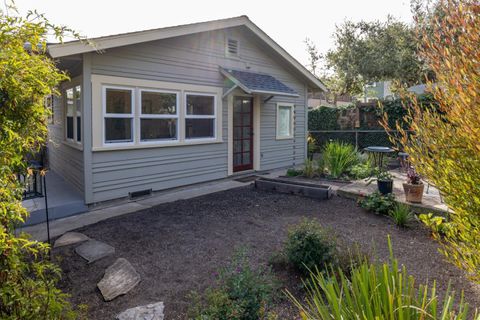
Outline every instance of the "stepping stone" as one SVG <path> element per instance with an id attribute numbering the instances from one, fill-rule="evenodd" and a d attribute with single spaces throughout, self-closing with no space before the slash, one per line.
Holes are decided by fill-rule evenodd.
<path id="1" fill-rule="evenodd" d="M 136 307 L 128 309 L 116 316 L 116 320 L 164 320 L 164 306 L 163 302 L 157 302 L 157 303 L 141 306 Z"/>
<path id="2" fill-rule="evenodd" d="M 92 239 L 82 244 L 75 249 L 75 252 L 90 263 L 112 254 L 115 252 L 115 248 L 103 242 Z"/>
<path id="3" fill-rule="evenodd" d="M 54 244 L 54 248 L 65 246 L 82 242 L 90 240 L 91 239 L 87 236 L 81 233 L 77 232 L 67 232 L 57 239 Z"/>
<path id="4" fill-rule="evenodd" d="M 97 285 L 105 301 L 110 301 L 121 295 L 125 294 L 135 287 L 140 281 L 140 276 L 133 267 L 127 260 L 123 258 L 119 258 L 111 266 L 106 269 L 105 274 L 101 281 Z"/>

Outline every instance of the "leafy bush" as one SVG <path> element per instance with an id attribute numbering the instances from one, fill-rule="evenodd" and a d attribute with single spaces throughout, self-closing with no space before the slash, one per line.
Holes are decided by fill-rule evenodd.
<path id="1" fill-rule="evenodd" d="M 189 314 L 193 319 L 204 320 L 209 319 L 213 320 L 222 319 L 254 320 L 261 319 L 272 319 L 273 315 L 268 310 L 275 296 L 278 285 L 272 274 L 270 269 L 261 267 L 253 268 L 244 249 L 236 252 L 231 262 L 219 272 L 219 276 L 217 286 L 206 291 L 203 301 L 196 293 L 192 294 L 194 302 Z"/>
<path id="2" fill-rule="evenodd" d="M 6 320 L 55 319 L 69 319 L 77 316 L 71 309 L 67 295 L 56 287 L 60 277 L 60 269 L 52 263 L 48 258 L 50 248 L 48 244 L 31 240 L 28 235 L 18 233 L 15 227 L 23 223 L 28 216 L 28 212 L 22 205 L 23 187 L 16 177 L 18 173 L 26 174 L 28 170 L 24 160 L 26 155 L 37 152 L 47 141 L 47 118 L 49 113 L 44 104 L 44 97 L 59 93 L 55 88 L 63 81 L 68 79 L 67 75 L 58 69 L 55 62 L 47 54 L 47 35 L 52 35 L 58 40 L 71 31 L 67 28 L 52 25 L 45 17 L 31 11 L 26 18 L 16 16 L 17 12 L 12 1 L 6 1 L 5 6 L 10 8 L 10 15 L 0 8 L 0 174 L 0 319 Z M 30 44 L 28 49 L 25 44 Z"/>
<path id="3" fill-rule="evenodd" d="M 285 246 L 285 253 L 289 262 L 296 268 L 304 274 L 308 274 L 309 270 L 314 270 L 315 267 L 322 269 L 328 264 L 335 262 L 335 255 L 336 243 L 332 236 L 315 220 L 309 220 L 305 219 L 301 223 L 290 228 Z"/>
<path id="4" fill-rule="evenodd" d="M 365 209 L 369 211 L 375 212 L 377 214 L 388 215 L 391 211 L 395 209 L 396 205 L 395 196 L 392 194 L 383 195 L 378 192 L 374 192 L 363 199 L 359 202 L 360 206 Z"/>
<path id="5" fill-rule="evenodd" d="M 373 170 L 370 163 L 366 162 L 367 163 L 360 163 L 352 166 L 347 172 L 348 176 L 353 179 L 357 180 L 361 179 L 365 179 L 371 176 L 373 172 Z"/>
<path id="6" fill-rule="evenodd" d="M 337 141 L 333 141 L 326 144 L 323 150 L 322 155 L 322 159 L 320 164 L 327 170 L 328 174 L 335 178 L 339 178 L 343 174 L 347 172 L 351 167 L 359 162 L 359 157 L 353 145 Z"/>
<path id="7" fill-rule="evenodd" d="M 390 258 L 390 263 L 385 263 L 381 265 L 371 264 L 365 261 L 353 269 L 349 279 L 341 270 L 325 272 L 318 272 L 311 273 L 310 281 L 304 282 L 306 289 L 306 296 L 305 303 L 301 302 L 288 292 L 287 293 L 298 308 L 303 320 L 352 319 L 385 319 L 389 320 L 402 319 L 420 320 L 425 319 L 439 320 L 450 319 L 462 320 L 479 318 L 469 313 L 468 305 L 462 299 L 455 305 L 454 295 L 451 291 L 447 290 L 443 305 L 439 305 L 439 299 L 435 287 L 435 282 L 431 287 L 426 284 L 417 286 L 412 275 L 408 274 L 404 266 L 400 266 L 394 256 L 389 238 Z"/>
<path id="8" fill-rule="evenodd" d="M 402 203 L 397 203 L 397 205 L 391 210 L 389 214 L 392 218 L 396 225 L 400 227 L 407 227 L 410 222 L 414 219 L 414 215 L 410 209 L 411 208 L 407 205 Z"/>
<path id="9" fill-rule="evenodd" d="M 437 234 L 441 236 L 445 236 L 454 231 L 455 229 L 451 222 L 448 222 L 446 218 L 441 216 L 435 216 L 431 213 L 427 214 L 423 214 L 419 215 L 419 220 L 425 224 L 432 232 L 432 233 Z"/>
<path id="10" fill-rule="evenodd" d="M 337 123 L 338 113 L 339 112 L 337 108 L 332 108 L 324 106 L 319 107 L 319 108 L 309 111 L 308 116 L 308 130 L 335 130 L 340 128 Z"/>

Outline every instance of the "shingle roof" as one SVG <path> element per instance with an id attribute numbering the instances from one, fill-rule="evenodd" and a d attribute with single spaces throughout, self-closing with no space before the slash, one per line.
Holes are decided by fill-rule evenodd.
<path id="1" fill-rule="evenodd" d="M 233 82 L 241 88 L 248 93 L 259 93 L 275 95 L 287 96 L 291 96 L 298 97 L 298 93 L 277 79 L 270 75 L 250 72 L 231 69 L 221 69 L 222 74 L 223 74 Z"/>

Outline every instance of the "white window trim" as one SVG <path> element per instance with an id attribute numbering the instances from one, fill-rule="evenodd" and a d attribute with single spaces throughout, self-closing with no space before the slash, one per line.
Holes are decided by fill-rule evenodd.
<path id="1" fill-rule="evenodd" d="M 135 144 L 136 135 L 135 134 L 135 91 L 136 91 L 134 87 L 123 86 L 107 85 L 103 85 L 102 88 L 102 138 L 103 146 L 131 146 Z M 131 124 L 131 132 L 132 142 L 106 142 L 106 127 L 105 122 L 106 118 L 130 118 L 132 123 Z M 126 113 L 107 113 L 106 108 L 106 93 L 107 89 L 114 89 L 127 90 L 131 91 L 131 110 L 130 114 Z"/>
<path id="2" fill-rule="evenodd" d="M 277 102 L 276 115 L 276 140 L 282 140 L 293 139 L 294 137 L 295 130 L 294 126 L 295 108 L 294 104 L 290 103 L 285 103 L 279 102 L 278 104 Z M 291 126 L 290 124 L 291 131 L 289 135 L 287 136 L 280 136 L 279 133 L 279 124 L 280 126 L 279 111 L 280 107 L 289 107 L 290 109 L 290 113 L 291 117 L 290 122 L 291 120 Z"/>
<path id="3" fill-rule="evenodd" d="M 179 114 L 180 102 L 180 91 L 153 89 L 145 88 L 138 89 L 139 93 L 139 101 L 138 105 L 139 119 L 139 125 L 140 131 L 141 129 L 141 119 L 177 119 L 176 132 L 176 139 L 157 139 L 141 140 L 141 132 L 138 133 L 138 138 L 139 144 L 146 145 L 171 144 L 177 144 L 180 140 L 180 129 L 180 118 Z M 172 94 L 176 94 L 176 114 L 144 114 L 142 111 L 142 92 L 151 92 Z"/>
<path id="4" fill-rule="evenodd" d="M 190 91 L 184 91 L 184 110 L 183 129 L 186 142 L 193 141 L 213 141 L 217 140 L 217 95 L 213 94 L 206 93 L 202 93 Z M 214 115 L 187 115 L 187 95 L 203 96 L 214 97 Z M 186 138 L 186 119 L 213 119 L 214 125 L 213 131 L 215 136 L 207 138 L 203 137 L 197 138 Z"/>
<path id="5" fill-rule="evenodd" d="M 221 87 L 150 80 L 112 76 L 96 75 L 92 75 L 92 151 L 96 152 L 107 151 L 141 149 L 171 147 L 179 147 L 189 145 L 198 145 L 223 143 L 222 108 L 222 100 L 223 88 Z M 179 93 L 178 124 L 178 129 L 179 141 L 174 141 L 162 140 L 141 142 L 140 139 L 140 98 L 139 91 L 142 90 L 151 91 L 158 90 L 164 92 L 174 91 Z M 104 118 L 105 100 L 104 87 L 117 87 L 134 90 L 135 94 L 134 101 L 134 134 L 133 143 L 104 143 L 105 127 Z M 215 138 L 206 138 L 185 139 L 185 126 L 183 122 L 185 121 L 185 93 L 198 94 L 202 94 L 215 97 Z"/>
<path id="6" fill-rule="evenodd" d="M 73 79 L 69 82 L 64 83 L 61 87 L 62 106 L 63 114 L 63 121 L 64 125 L 63 129 L 64 133 L 64 143 L 67 145 L 79 150 L 83 149 L 83 92 L 83 88 L 81 82 L 82 81 L 81 76 Z M 66 90 L 73 89 L 75 98 L 75 92 L 78 85 L 80 88 L 80 111 L 78 113 L 74 97 L 73 102 L 74 100 L 73 109 L 73 139 L 67 137 L 67 122 L 68 112 L 67 101 L 67 97 Z M 78 141 L 77 136 L 77 118 L 80 113 L 81 125 L 82 125 L 81 132 L 81 141 Z"/>

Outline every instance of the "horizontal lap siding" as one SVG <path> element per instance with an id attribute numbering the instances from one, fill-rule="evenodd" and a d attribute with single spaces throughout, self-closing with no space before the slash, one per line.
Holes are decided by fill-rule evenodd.
<path id="1" fill-rule="evenodd" d="M 272 99 L 262 106 L 261 115 L 261 140 L 260 144 L 261 148 L 261 169 L 266 170 L 287 167 L 303 164 L 305 155 L 305 107 L 304 95 L 298 98 L 276 98 Z M 276 140 L 276 118 L 277 102 L 285 102 L 295 104 L 294 129 L 294 139 Z"/>
<path id="2" fill-rule="evenodd" d="M 245 70 L 247 63 L 252 72 L 269 73 L 301 94 L 299 99 L 285 99 L 304 106 L 304 85 L 271 57 L 265 54 L 265 48 L 259 47 L 258 40 L 251 38 L 251 34 L 237 28 L 220 31 L 203 33 L 113 49 L 103 54 L 92 54 L 92 74 L 221 87 L 225 87 L 226 83 L 219 71 L 219 66 Z M 226 98 L 222 102 L 223 136 L 223 143 L 191 146 L 178 146 L 119 151 L 101 151 L 93 153 L 93 193 L 95 202 L 127 196 L 129 192 L 147 189 L 159 190 L 226 177 L 228 173 L 227 153 L 228 123 Z M 304 137 L 298 137 L 295 142 L 275 141 L 275 98 L 262 107 L 261 124 L 261 170 L 288 166 L 296 162 L 303 162 Z M 225 57 L 225 33 L 240 40 L 240 59 L 230 59 Z M 296 131 L 304 130 L 304 124 L 299 124 Z M 304 119 L 304 114 L 300 114 L 298 119 Z M 296 151 L 294 156 L 293 149 L 294 144 Z"/>
<path id="3" fill-rule="evenodd" d="M 63 104 L 60 98 L 54 98 L 54 124 L 49 125 L 49 132 L 48 155 L 50 169 L 54 171 L 64 179 L 68 183 L 75 187 L 79 192 L 84 193 L 84 179 L 83 170 L 84 166 L 83 157 L 83 152 L 64 143 L 64 115 Z"/>

